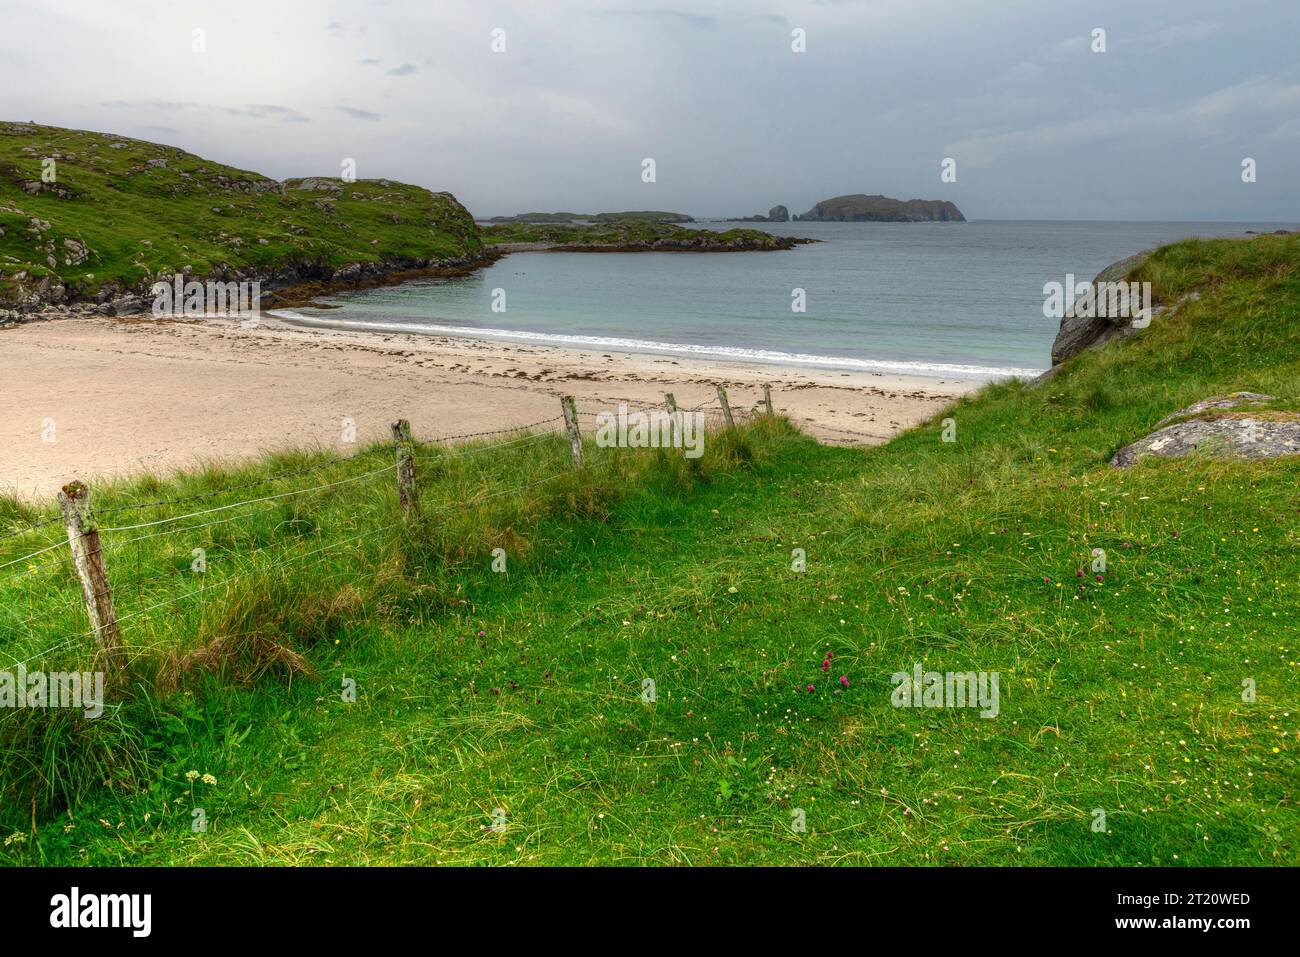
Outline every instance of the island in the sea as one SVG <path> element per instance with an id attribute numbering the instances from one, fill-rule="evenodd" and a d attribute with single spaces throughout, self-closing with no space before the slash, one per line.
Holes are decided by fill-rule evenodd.
<path id="1" fill-rule="evenodd" d="M 808 212 L 793 217 L 797 221 L 832 222 L 965 222 L 965 217 L 952 201 L 918 199 L 900 200 L 878 195 L 852 194 L 832 198 L 818 203 Z"/>
<path id="2" fill-rule="evenodd" d="M 568 212 L 535 212 L 523 213 L 510 216 L 496 216 L 484 221 L 491 223 L 521 223 L 532 224 L 555 223 L 576 223 L 580 222 L 601 223 L 624 221 L 663 223 L 680 223 L 695 222 L 693 217 L 683 213 L 653 210 L 639 210 L 635 211 L 608 212 L 592 214 L 584 214 Z"/>

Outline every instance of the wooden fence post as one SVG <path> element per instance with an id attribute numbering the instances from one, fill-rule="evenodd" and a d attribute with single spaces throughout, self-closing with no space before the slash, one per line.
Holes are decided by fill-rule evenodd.
<path id="1" fill-rule="evenodd" d="M 399 499 L 404 515 L 409 518 L 419 513 L 418 492 L 415 479 L 414 450 L 410 424 L 407 419 L 400 419 L 391 426 L 395 444 L 397 483 Z"/>
<path id="2" fill-rule="evenodd" d="M 766 414 L 770 416 L 774 414 L 772 400 L 771 387 L 768 383 L 763 386 L 764 402 L 766 409 Z"/>
<path id="3" fill-rule="evenodd" d="M 583 468 L 584 462 L 582 443 L 579 428 L 574 396 L 563 396 L 561 402 L 567 431 L 570 439 L 573 462 L 574 466 L 579 469 Z"/>
<path id="4" fill-rule="evenodd" d="M 717 393 L 722 409 L 726 423 L 728 427 L 734 427 L 734 421 L 731 409 L 729 403 L 726 389 L 720 385 L 717 388 Z"/>
<path id="5" fill-rule="evenodd" d="M 111 591 L 106 572 L 97 524 L 90 502 L 90 491 L 84 483 L 75 480 L 62 488 L 57 497 L 63 517 L 76 570 L 81 584 L 88 615 L 93 627 L 97 644 L 106 657 L 106 668 L 116 671 L 122 664 L 121 636 L 115 613 Z"/>

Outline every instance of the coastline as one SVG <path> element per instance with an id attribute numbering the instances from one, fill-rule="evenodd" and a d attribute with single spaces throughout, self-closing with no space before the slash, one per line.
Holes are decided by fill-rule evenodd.
<path id="1" fill-rule="evenodd" d="M 31 499 L 45 498 L 70 479 L 166 472 L 219 460 L 236 460 L 287 447 L 349 450 L 388 438 L 391 421 L 410 418 L 417 437 L 430 438 L 514 427 L 555 417 L 561 395 L 572 394 L 585 411 L 615 410 L 620 400 L 658 409 L 670 391 L 684 408 L 713 402 L 715 384 L 727 386 L 734 408 L 753 408 L 765 383 L 772 386 L 776 410 L 825 443 L 873 445 L 936 414 L 957 397 L 980 387 L 976 381 L 851 371 L 436 335 L 306 329 L 266 317 L 256 329 L 244 329 L 234 320 L 159 321 L 147 316 L 48 319 L 14 326 L 0 333 L 0 378 L 7 382 L 10 407 L 25 412 L 0 422 L 0 491 Z M 343 420 L 355 421 L 356 444 L 343 442 Z M 42 437 L 48 423 L 54 423 L 54 442 Z"/>

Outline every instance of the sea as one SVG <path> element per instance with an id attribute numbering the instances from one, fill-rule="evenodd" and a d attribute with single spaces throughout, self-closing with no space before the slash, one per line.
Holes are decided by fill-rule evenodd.
<path id="1" fill-rule="evenodd" d="M 341 294 L 321 301 L 334 308 L 284 310 L 275 314 L 303 326 L 468 337 L 615 351 L 987 381 L 1045 371 L 1060 319 L 1045 315 L 1045 284 L 1089 281 L 1108 264 L 1150 247 L 1190 237 L 1241 236 L 1297 227 L 1294 223 L 1262 223 L 978 221 L 959 223 L 737 223 L 706 221 L 695 226 L 721 230 L 742 226 L 819 241 L 784 251 L 717 253 L 614 253 L 516 252 L 471 276 L 447 280 L 423 280 Z"/>

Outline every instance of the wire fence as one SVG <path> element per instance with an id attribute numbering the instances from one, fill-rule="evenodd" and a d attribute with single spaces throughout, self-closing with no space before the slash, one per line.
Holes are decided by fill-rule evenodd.
<path id="1" fill-rule="evenodd" d="M 677 407 L 669 395 L 663 408 L 636 407 L 632 399 L 603 399 L 601 405 L 617 405 L 617 411 L 578 411 L 571 396 L 562 398 L 563 414 L 513 427 L 460 433 L 414 444 L 405 420 L 393 425 L 395 449 L 391 463 L 335 478 L 328 471 L 372 465 L 382 446 L 349 458 L 329 460 L 191 494 L 91 508 L 87 488 L 72 482 L 60 496 L 61 514 L 0 535 L 0 549 L 11 540 L 55 526 L 64 536 L 0 564 L 0 636 L 24 632 L 23 641 L 40 644 L 39 635 L 73 615 L 85 626 L 59 629 L 56 641 L 22 658 L 9 653 L 11 669 L 94 639 L 102 652 L 119 653 L 145 647 L 147 643 L 124 640 L 122 628 L 137 629 L 163 608 L 178 616 L 195 601 L 254 576 L 268 576 L 299 563 L 319 562 L 335 550 L 400 528 L 510 496 L 518 496 L 566 478 L 603 475 L 616 464 L 611 447 L 596 461 L 587 461 L 580 422 L 610 423 L 610 417 L 652 414 L 669 417 L 680 430 L 682 412 L 702 416 L 729 426 L 761 413 L 757 409 L 730 408 L 725 388 L 718 387 L 716 401 L 692 408 Z M 282 533 L 286 526 L 310 525 L 319 541 L 325 529 L 304 518 L 301 508 L 308 501 L 338 504 L 337 492 L 370 483 L 396 491 L 402 515 L 303 551 L 304 536 L 287 532 L 250 548 L 261 533 L 255 521 L 284 508 L 293 511 L 273 529 Z M 436 508 L 420 508 L 415 466 L 435 469 L 461 461 L 483 467 L 453 473 L 478 489 Z M 535 455 L 550 444 L 563 466 L 540 478 L 520 483 L 499 483 L 491 470 L 494 456 Z M 243 568 L 189 589 L 175 587 L 185 572 L 207 574 L 206 561 L 219 553 L 239 561 Z M 198 504 L 316 475 L 330 480 L 199 508 Z M 215 541 L 216 529 L 245 540 L 222 551 Z M 130 520 L 136 513 L 180 508 L 192 510 Z M 391 501 L 373 495 L 367 499 L 392 518 Z M 71 565 L 73 573 L 49 579 L 41 573 Z M 114 599 L 128 598 L 132 610 L 117 614 Z M 344 517 L 353 525 L 364 517 L 353 510 Z M 99 525 L 102 516 L 114 516 L 121 524 Z M 771 411 L 770 393 L 765 391 L 765 410 Z M 26 614 L 20 600 L 26 585 Z M 572 460 L 563 462 L 565 444 Z M 495 440 L 479 446 L 474 440 Z"/>

